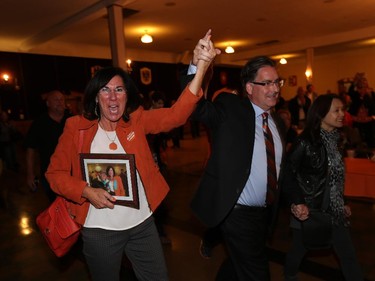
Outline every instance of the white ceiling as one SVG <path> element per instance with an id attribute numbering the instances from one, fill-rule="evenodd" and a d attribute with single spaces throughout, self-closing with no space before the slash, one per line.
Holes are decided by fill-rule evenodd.
<path id="1" fill-rule="evenodd" d="M 168 55 L 177 60 L 193 49 L 198 39 L 202 37 L 210 27 L 213 31 L 213 39 L 219 48 L 224 48 L 229 42 L 236 50 L 236 54 L 224 55 L 220 58 L 222 63 L 231 64 L 240 64 L 253 55 L 285 55 L 291 57 L 305 54 L 306 48 L 313 48 L 316 55 L 350 48 L 365 47 L 363 39 L 372 39 L 373 45 L 375 40 L 375 0 L 233 0 L 229 1 L 213 0 L 110 0 L 103 1 L 93 0 L 0 0 L 0 51 L 35 53 L 89 57 L 110 58 L 110 46 L 106 6 L 114 3 L 137 12 L 124 18 L 125 41 L 128 52 L 133 54 L 133 60 L 141 60 L 146 53 L 151 53 L 162 60 Z M 145 29 L 154 37 L 154 42 L 148 45 L 140 43 L 139 39 Z"/>

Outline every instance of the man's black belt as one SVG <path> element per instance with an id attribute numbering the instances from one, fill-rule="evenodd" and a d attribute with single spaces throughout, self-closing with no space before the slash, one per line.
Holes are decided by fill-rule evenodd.
<path id="1" fill-rule="evenodd" d="M 245 210 L 249 211 L 258 212 L 266 210 L 266 207 L 264 206 L 260 207 L 262 206 L 252 206 L 237 204 L 235 204 L 234 209 L 237 210 Z"/>

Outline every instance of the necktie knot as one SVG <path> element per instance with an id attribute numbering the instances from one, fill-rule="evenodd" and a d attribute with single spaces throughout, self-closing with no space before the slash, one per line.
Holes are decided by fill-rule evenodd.
<path id="1" fill-rule="evenodd" d="M 263 120 L 267 121 L 268 117 L 268 113 L 267 112 L 263 112 L 262 114 Z"/>

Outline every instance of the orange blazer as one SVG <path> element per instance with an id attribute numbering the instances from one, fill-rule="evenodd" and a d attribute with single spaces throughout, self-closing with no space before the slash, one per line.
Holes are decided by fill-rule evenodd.
<path id="1" fill-rule="evenodd" d="M 122 180 L 120 176 L 114 176 L 113 180 L 117 182 L 117 190 L 115 190 L 115 195 L 118 196 L 126 196 L 124 195 L 128 196 L 128 194 L 125 194 L 125 192 Z"/>
<path id="2" fill-rule="evenodd" d="M 147 199 L 151 210 L 154 211 L 165 197 L 169 191 L 169 187 L 154 161 L 150 151 L 146 137 L 147 134 L 154 134 L 162 132 L 167 132 L 174 128 L 184 124 L 195 108 L 196 104 L 203 94 L 201 89 L 197 97 L 186 87 L 177 101 L 171 108 L 164 108 L 152 110 L 144 110 L 141 106 L 130 115 L 130 121 L 126 122 L 120 119 L 116 128 L 116 133 L 120 142 L 125 149 L 126 153 L 135 155 L 135 160 L 136 168 L 139 173 L 144 186 Z M 81 169 L 79 153 L 89 153 L 92 142 L 98 128 L 98 120 L 91 121 L 81 116 L 75 116 L 68 119 L 55 151 L 51 158 L 50 163 L 45 175 L 50 184 L 53 191 L 69 200 L 69 208 L 72 215 L 79 224 L 84 224 L 89 206 L 89 201 L 81 196 L 86 184 Z M 83 134 L 79 133 L 83 130 Z"/>

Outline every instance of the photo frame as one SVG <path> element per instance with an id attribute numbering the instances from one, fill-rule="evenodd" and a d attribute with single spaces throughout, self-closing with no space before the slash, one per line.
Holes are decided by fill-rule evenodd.
<path id="1" fill-rule="evenodd" d="M 107 191 L 116 198 L 116 202 L 113 204 L 139 209 L 139 198 L 136 175 L 135 158 L 133 154 L 109 154 L 81 153 L 80 158 L 83 179 L 93 188 L 101 188 Z"/>

